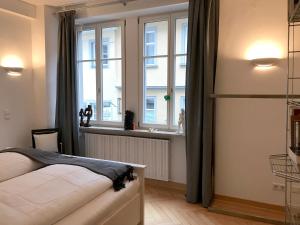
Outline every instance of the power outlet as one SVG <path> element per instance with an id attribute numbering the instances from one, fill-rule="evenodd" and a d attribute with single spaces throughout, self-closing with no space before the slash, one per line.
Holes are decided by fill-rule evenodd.
<path id="1" fill-rule="evenodd" d="M 273 183 L 273 190 L 275 191 L 279 191 L 284 192 L 285 190 L 285 185 L 280 183 Z"/>

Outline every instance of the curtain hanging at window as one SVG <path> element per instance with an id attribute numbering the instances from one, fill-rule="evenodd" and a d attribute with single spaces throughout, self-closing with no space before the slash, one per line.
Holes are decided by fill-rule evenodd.
<path id="1" fill-rule="evenodd" d="M 75 21 L 75 11 L 68 11 L 59 13 L 59 44 L 58 55 L 57 88 L 56 115 L 56 127 L 60 129 L 62 133 L 63 153 L 68 154 L 75 155 L 79 155 L 78 138 L 78 126 L 79 128 L 78 119 L 77 97 L 76 88 L 76 48 Z"/>

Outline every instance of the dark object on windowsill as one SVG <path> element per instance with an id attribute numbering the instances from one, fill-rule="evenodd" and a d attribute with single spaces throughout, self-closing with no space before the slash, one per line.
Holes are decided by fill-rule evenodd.
<path id="1" fill-rule="evenodd" d="M 90 120 L 93 114 L 92 106 L 91 105 L 87 105 L 89 106 L 84 110 L 81 108 L 79 113 L 80 119 L 80 124 L 81 128 L 82 126 L 84 127 L 88 127 L 92 126 L 90 124 Z M 88 117 L 87 118 L 86 122 L 84 122 L 84 117 Z"/>
<path id="2" fill-rule="evenodd" d="M 127 130 L 133 130 L 134 128 L 133 119 L 134 121 L 134 112 L 127 110 L 125 112 L 125 116 L 124 129 Z"/>
<path id="3" fill-rule="evenodd" d="M 300 156 L 300 147 L 293 147 L 291 146 L 290 148 L 292 151 L 293 152 L 298 156 Z"/>

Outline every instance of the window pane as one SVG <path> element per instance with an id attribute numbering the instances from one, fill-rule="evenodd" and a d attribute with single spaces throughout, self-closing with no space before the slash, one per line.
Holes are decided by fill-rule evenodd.
<path id="1" fill-rule="evenodd" d="M 168 75 L 167 76 L 168 68 L 168 57 L 164 57 L 160 58 L 156 58 L 157 67 L 149 67 L 145 66 L 144 71 L 145 71 L 144 84 L 144 123 L 157 124 L 163 124 L 163 125 L 167 124 L 167 102 L 164 98 L 165 95 L 167 95 L 167 91 Z"/>
<path id="2" fill-rule="evenodd" d="M 173 102 L 174 108 L 173 110 L 174 114 L 173 119 L 174 117 L 174 125 L 178 125 L 179 113 L 181 112 L 181 108 L 185 110 L 185 92 L 186 72 L 186 56 L 177 56 L 175 59 L 175 71 L 174 98 Z"/>
<path id="3" fill-rule="evenodd" d="M 181 19 L 176 19 L 176 54 L 186 54 L 187 52 L 187 48 L 188 24 L 188 20 L 187 18 L 183 18 Z"/>
<path id="4" fill-rule="evenodd" d="M 103 28 L 102 31 L 102 59 L 111 58 L 121 58 L 122 53 L 121 52 L 121 37 L 122 37 L 121 33 L 121 29 L 120 25 L 115 27 Z"/>
<path id="5" fill-rule="evenodd" d="M 78 32 L 78 48 L 77 52 L 78 56 L 78 60 L 95 60 L 95 55 L 96 57 L 95 50 L 95 30 L 93 29 L 89 29 L 91 30 L 86 30 Z M 91 66 L 95 65 L 96 64 L 91 64 Z"/>
<path id="6" fill-rule="evenodd" d="M 102 72 L 103 76 L 102 83 L 102 91 L 103 89 L 102 96 L 103 94 L 102 100 L 103 104 L 102 105 L 102 120 L 107 121 L 113 121 L 118 122 L 122 121 L 122 107 L 121 103 L 122 95 L 122 60 L 110 60 L 102 62 Z M 108 63 L 106 68 L 103 64 Z"/>
<path id="7" fill-rule="evenodd" d="M 168 22 L 166 21 L 162 21 L 158 22 L 148 23 L 145 24 L 144 35 L 144 56 L 148 56 L 167 55 L 168 53 Z"/>
<path id="8" fill-rule="evenodd" d="M 145 121 L 148 123 L 155 123 L 157 119 L 157 111 L 156 107 L 157 103 L 157 99 L 156 96 L 148 96 L 146 97 L 145 114 Z"/>
<path id="9" fill-rule="evenodd" d="M 91 119 L 94 120 L 96 119 L 96 108 L 97 110 L 96 103 L 96 69 L 91 66 L 94 62 L 79 62 L 78 65 L 78 70 L 79 86 L 78 90 L 79 104 L 79 108 L 83 108 L 83 109 L 87 108 L 88 105 L 92 105 L 93 111 L 93 115 Z"/>

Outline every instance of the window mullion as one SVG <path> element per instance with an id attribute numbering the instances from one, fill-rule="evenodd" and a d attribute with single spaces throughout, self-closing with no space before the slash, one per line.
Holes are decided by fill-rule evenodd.
<path id="1" fill-rule="evenodd" d="M 175 17 L 171 16 L 169 18 L 169 27 L 168 34 L 170 38 L 169 39 L 169 79 L 168 86 L 169 94 L 171 98 L 169 102 L 168 109 L 168 129 L 171 129 L 173 126 L 173 107 L 175 103 L 174 98 L 174 56 L 175 50 L 174 52 L 175 38 L 175 31 L 174 33 L 175 27 L 174 18 Z"/>
<path id="2" fill-rule="evenodd" d="M 101 121 L 102 115 L 102 83 L 101 56 L 101 28 L 99 24 L 96 28 L 96 69 L 96 83 L 97 91 L 96 89 L 97 99 L 97 122 Z"/>

